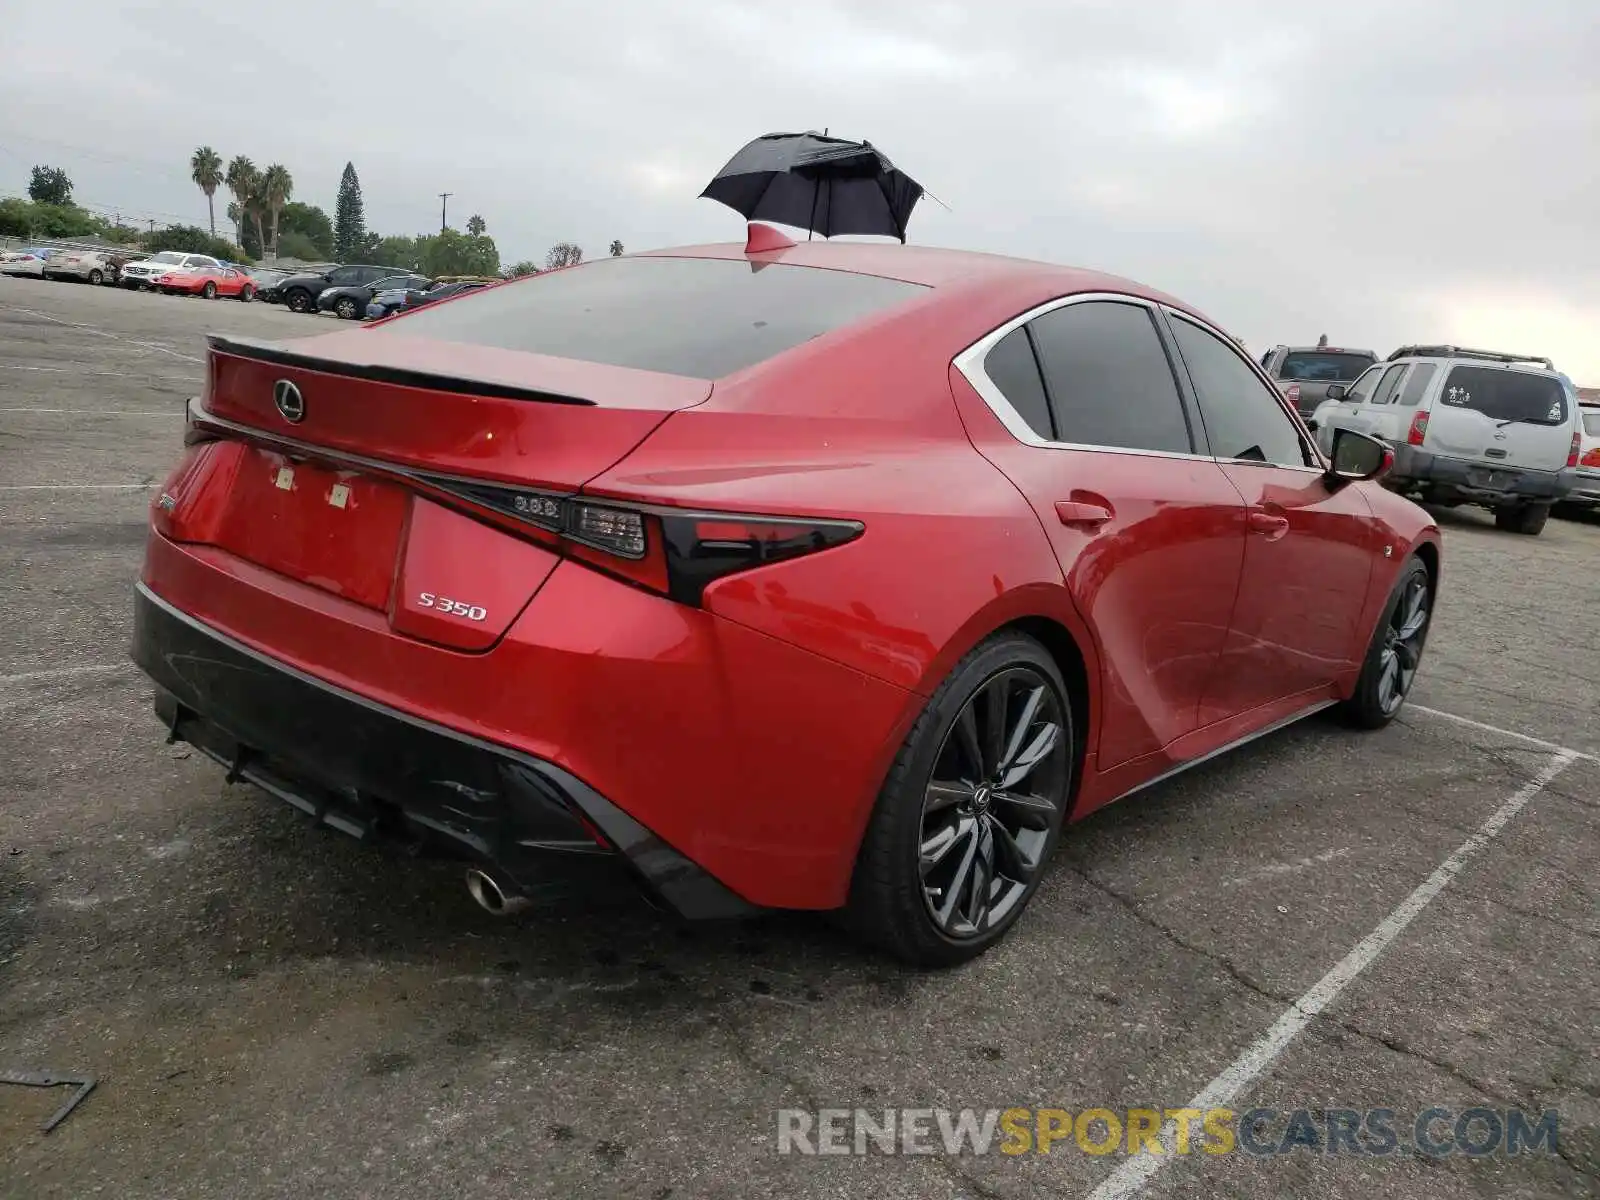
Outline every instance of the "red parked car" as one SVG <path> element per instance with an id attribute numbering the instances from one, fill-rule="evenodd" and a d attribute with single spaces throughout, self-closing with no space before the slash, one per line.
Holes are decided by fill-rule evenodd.
<path id="1" fill-rule="evenodd" d="M 236 298 L 246 303 L 254 299 L 256 289 L 252 278 L 242 270 L 225 266 L 192 268 L 181 272 L 170 272 L 155 279 L 152 284 L 157 290 L 167 294 L 199 295 L 206 299 L 213 299 L 219 296 Z"/>
<path id="2" fill-rule="evenodd" d="M 360 836 L 418 839 L 466 855 L 472 891 L 490 909 L 514 908 L 560 862 L 619 867 L 680 914 L 719 917 L 765 908 L 838 910 L 877 945 L 926 965 L 966 960 L 1000 939 L 1032 896 L 1064 823 L 1234 745 L 1331 705 L 1365 728 L 1394 718 L 1416 673 L 1440 572 L 1440 535 L 1425 511 L 1376 485 L 1389 460 L 1383 443 L 1343 430 L 1329 463 L 1283 397 L 1235 342 L 1180 301 L 1122 279 L 1029 261 L 887 244 L 792 243 L 756 227 L 751 241 L 608 259 L 499 286 L 374 326 L 279 342 L 213 337 L 205 393 L 190 404 L 185 455 L 158 495 L 138 596 L 134 657 L 157 684 L 156 708 L 171 733 L 324 822 Z"/>

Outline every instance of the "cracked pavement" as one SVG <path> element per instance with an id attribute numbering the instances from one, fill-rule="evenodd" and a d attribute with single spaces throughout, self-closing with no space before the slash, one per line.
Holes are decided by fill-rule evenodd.
<path id="1" fill-rule="evenodd" d="M 1212 1080 L 1550 760 L 1549 750 L 1421 711 L 1374 735 L 1314 718 L 1104 811 L 1068 832 L 1049 877 L 1014 936 L 974 965 L 921 975 L 863 952 L 817 917 L 781 915 L 738 926 L 683 927 L 624 897 L 602 906 L 562 905 L 498 923 L 470 904 L 456 869 L 381 855 L 304 821 L 200 757 L 164 745 L 143 684 L 124 664 L 147 492 L 175 457 L 182 401 L 197 385 L 205 329 L 284 337 L 319 321 L 273 309 L 0 278 L 0 483 L 129 486 L 0 492 L 0 676 L 60 672 L 0 682 L 0 1068 L 93 1071 L 101 1086 L 53 1135 L 36 1131 L 60 1096 L 0 1086 L 0 1195 L 162 1197 L 748 1197 L 1003 1198 L 1087 1196 L 1117 1165 L 1063 1142 L 1050 1155 L 805 1157 L 775 1154 L 776 1110 L 786 1107 L 1180 1107 Z M 1600 1197 L 1600 762 L 1579 760 L 1543 789 L 1396 940 L 1236 1099 L 1235 1108 L 1390 1109 L 1519 1105 L 1560 1110 L 1560 1157 L 1183 1156 L 1147 1183 L 1149 1197 Z M 1600 522 L 1552 521 L 1539 539 L 1497 533 L 1484 513 L 1445 511 L 1445 584 L 1415 703 L 1600 755 Z"/>

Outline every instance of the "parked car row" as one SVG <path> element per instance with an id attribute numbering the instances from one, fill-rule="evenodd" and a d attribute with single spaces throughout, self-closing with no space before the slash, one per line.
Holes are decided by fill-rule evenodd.
<path id="1" fill-rule="evenodd" d="M 1318 347 L 1276 346 L 1259 360 L 1268 375 L 1302 415 L 1327 454 L 1339 429 L 1377 437 L 1390 446 L 1395 459 L 1384 480 L 1385 487 L 1441 508 L 1473 503 L 1492 510 L 1498 528 L 1537 536 L 1555 506 L 1600 505 L 1600 406 L 1583 406 L 1572 383 L 1547 357 L 1443 345 L 1402 346 L 1380 362 L 1373 351 Z"/>
<path id="2" fill-rule="evenodd" d="M 0 252 L 0 274 L 56 279 L 75 279 L 96 284 L 116 283 L 123 266 L 144 255 L 128 252 L 66 249 L 50 247 L 28 247 L 13 251 Z"/>

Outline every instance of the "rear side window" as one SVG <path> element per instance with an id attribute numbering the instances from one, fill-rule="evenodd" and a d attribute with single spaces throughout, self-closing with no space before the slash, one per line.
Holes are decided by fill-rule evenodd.
<path id="1" fill-rule="evenodd" d="M 1008 334 L 991 348 L 984 359 L 984 371 L 1034 433 L 1045 440 L 1053 440 L 1055 436 L 1051 422 L 1048 404 L 1037 362 L 1026 328 L 1020 327 Z"/>
<path id="2" fill-rule="evenodd" d="M 1354 380 L 1375 361 L 1368 355 L 1323 351 L 1298 351 L 1287 354 L 1278 372 L 1278 377 L 1293 380 L 1319 382 L 1348 382 Z"/>
<path id="3" fill-rule="evenodd" d="M 1390 367 L 1385 371 L 1379 384 L 1372 396 L 1370 402 L 1375 405 L 1390 403 L 1396 390 L 1400 385 L 1401 379 L 1407 368 L 1403 364 Z"/>
<path id="4" fill-rule="evenodd" d="M 923 285 L 836 270 L 732 260 L 667 257 L 621 257 L 541 274 L 464 297 L 461 302 L 422 309 L 397 326 L 377 326 L 371 336 L 419 336 L 715 380 L 780 354 L 804 342 L 925 294 Z"/>
<path id="5" fill-rule="evenodd" d="M 1035 319 L 1030 325 L 1044 380 L 1058 441 L 1100 447 L 1187 453 L 1194 449 L 1171 366 L 1149 311 L 1145 306 L 1107 301 L 1094 301 L 1062 306 Z"/>
<path id="6" fill-rule="evenodd" d="M 1600 411 L 1587 411 L 1583 413 L 1583 426 L 1587 435 L 1600 438 Z"/>
<path id="7" fill-rule="evenodd" d="M 1403 406 L 1417 406 L 1437 372 L 1436 365 L 1429 363 L 1413 364 L 1413 367 L 1398 401 Z"/>
<path id="8" fill-rule="evenodd" d="M 1439 400 L 1446 407 L 1472 409 L 1493 420 L 1554 426 L 1565 424 L 1569 418 L 1565 390 L 1554 377 L 1527 372 L 1456 364 L 1449 369 Z"/>

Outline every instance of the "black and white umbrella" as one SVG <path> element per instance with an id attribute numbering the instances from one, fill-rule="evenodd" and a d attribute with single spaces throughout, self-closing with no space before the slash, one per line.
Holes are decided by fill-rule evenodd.
<path id="1" fill-rule="evenodd" d="M 842 233 L 893 236 L 904 242 L 910 214 L 925 192 L 921 185 L 893 166 L 887 157 L 868 142 L 855 142 L 811 132 L 770 134 L 757 138 L 740 150 L 707 186 L 700 196 L 721 202 L 750 220 L 772 221 L 831 237 Z"/>

